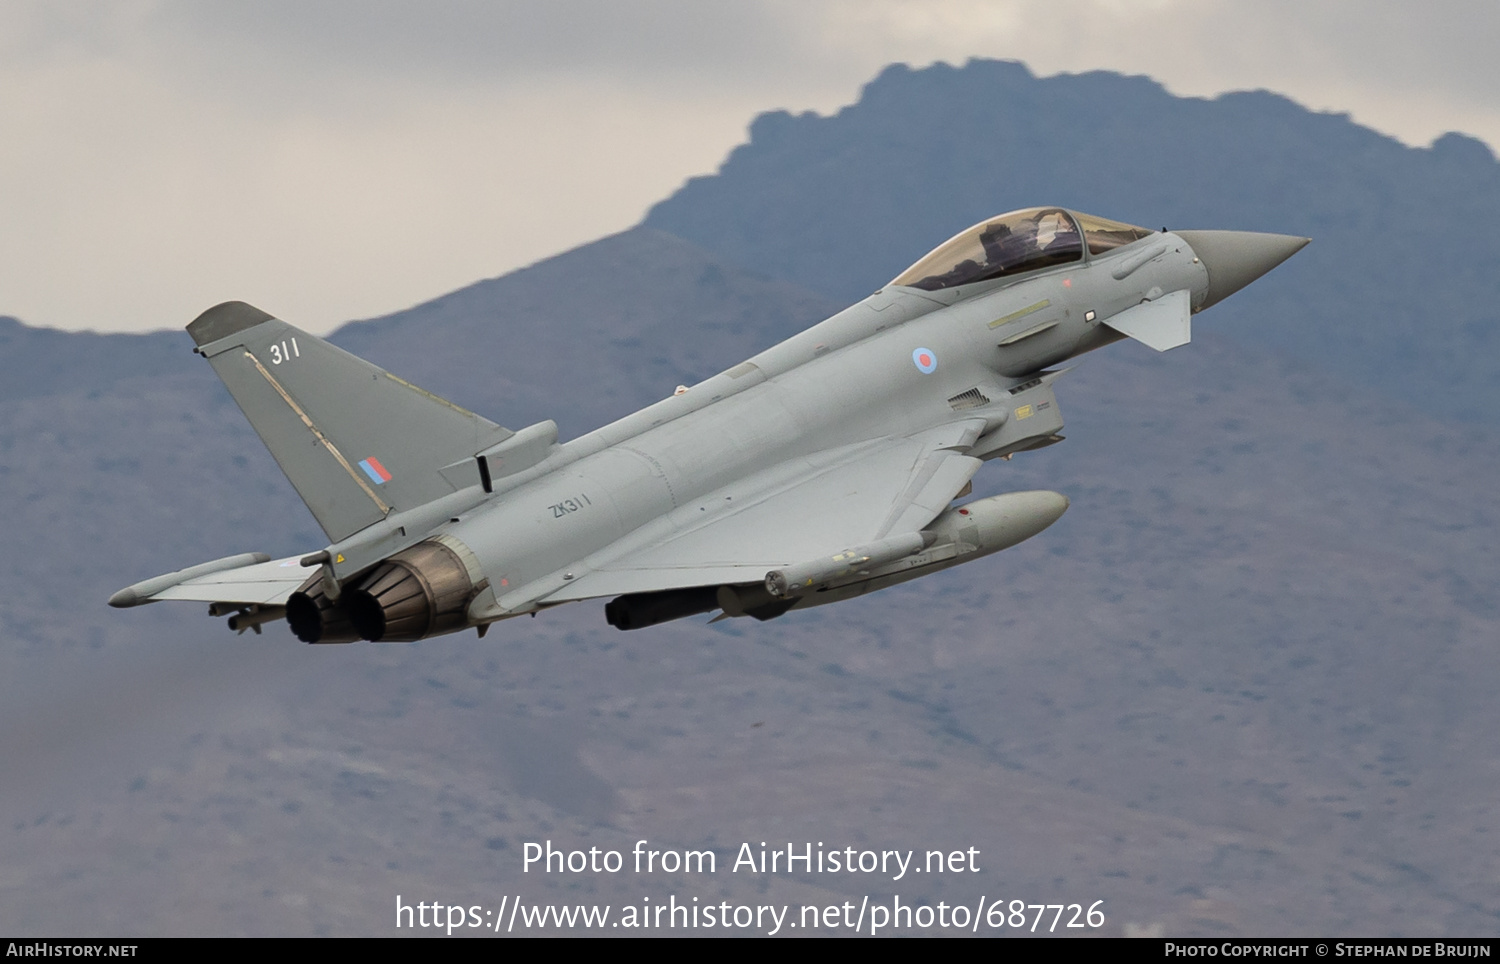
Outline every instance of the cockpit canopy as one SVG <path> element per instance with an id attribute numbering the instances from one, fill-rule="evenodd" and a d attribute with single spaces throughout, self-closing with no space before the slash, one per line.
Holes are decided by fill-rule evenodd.
<path id="1" fill-rule="evenodd" d="M 1060 208 L 1039 207 L 1007 213 L 975 225 L 942 244 L 893 280 L 890 284 L 932 291 L 1019 274 L 1082 259 L 1085 244 L 1092 257 L 1152 234 L 1146 229 L 1087 215 L 1070 213 Z"/>

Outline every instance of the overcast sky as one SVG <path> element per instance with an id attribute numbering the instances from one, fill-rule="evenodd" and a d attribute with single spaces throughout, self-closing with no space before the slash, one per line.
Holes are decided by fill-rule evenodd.
<path id="1" fill-rule="evenodd" d="M 0 0 L 0 310 L 33 325 L 125 331 L 182 326 L 211 304 L 238 297 L 313 331 L 398 309 L 630 226 L 687 177 L 713 170 L 763 109 L 835 111 L 886 63 L 963 62 L 972 56 L 1023 60 L 1039 75 L 1099 69 L 1148 74 L 1181 96 L 1266 87 L 1422 146 L 1449 129 L 1500 144 L 1500 61 L 1490 49 L 1500 30 L 1500 4 L 1486 0 L 948 0 L 767 0 L 740 3 L 670 0 L 228 2 Z"/>

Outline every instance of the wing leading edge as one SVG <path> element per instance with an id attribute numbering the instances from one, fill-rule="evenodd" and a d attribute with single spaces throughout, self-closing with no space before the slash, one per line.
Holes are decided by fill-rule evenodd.
<path id="1" fill-rule="evenodd" d="M 112 606 L 123 608 L 164 600 L 198 601 L 236 605 L 282 606 L 314 571 L 301 567 L 298 556 L 272 560 L 264 553 L 245 553 L 145 580 L 117 592 L 109 601 Z"/>

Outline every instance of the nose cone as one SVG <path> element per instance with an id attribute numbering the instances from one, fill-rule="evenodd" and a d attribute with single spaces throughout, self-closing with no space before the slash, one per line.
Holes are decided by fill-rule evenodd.
<path id="1" fill-rule="evenodd" d="M 1207 269 L 1209 284 L 1207 296 L 1200 307 L 1205 308 L 1217 303 L 1260 277 L 1293 255 L 1310 242 L 1308 238 L 1268 233 L 1233 231 L 1189 231 L 1174 232 L 1188 244 Z"/>

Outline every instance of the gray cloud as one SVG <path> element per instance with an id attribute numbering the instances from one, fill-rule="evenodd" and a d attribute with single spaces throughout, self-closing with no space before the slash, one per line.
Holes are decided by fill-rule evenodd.
<path id="1" fill-rule="evenodd" d="M 396 76 L 438 84 L 522 84 L 562 74 L 668 87 L 686 82 L 707 86 L 774 85 L 784 76 L 803 84 L 850 84 L 849 70 L 867 74 L 886 61 L 999 56 L 1030 61 L 1075 61 L 1066 69 L 1124 65 L 1204 91 L 1248 84 L 1286 90 L 1305 85 L 1355 88 L 1487 105 L 1500 84 L 1500 66 L 1488 48 L 1500 29 L 1500 8 L 1483 0 L 1442 0 L 1418 5 L 1399 0 L 1267 0 L 1263 3 L 1091 0 L 1018 0 L 1014 2 L 864 2 L 706 4 L 689 0 L 510 2 L 452 1 L 441 3 L 327 1 L 323 3 L 177 2 L 158 5 L 140 24 L 173 47 L 201 47 L 209 63 L 318 76 L 347 71 L 375 80 Z"/>
<path id="2" fill-rule="evenodd" d="M 454 0 L 417 4 L 395 0 L 248 3 L 165 0 L 104 7 L 90 3 L 21 3 L 0 14 L 0 41 L 8 58 L 33 58 L 62 52 L 124 58 L 149 56 L 166 73 L 217 75 L 247 84 L 246 76 L 289 75 L 301 82 L 339 75 L 375 84 L 512 85 L 565 75 L 660 86 L 775 84 L 788 74 L 799 83 L 828 82 L 854 68 L 867 75 L 887 61 L 998 56 L 1038 63 L 1070 61 L 1068 69 L 1133 64 L 1135 70 L 1207 91 L 1250 82 L 1279 89 L 1315 82 L 1434 95 L 1463 102 L 1486 103 L 1500 84 L 1500 66 L 1487 47 L 1500 28 L 1500 8 L 1483 0 L 1437 0 L 1417 6 L 1401 0 L 1268 0 L 1252 5 L 1216 0 L 1011 0 L 883 0 L 709 4 L 684 0 L 509 2 Z"/>
<path id="3" fill-rule="evenodd" d="M 582 0 L 544 3 L 453 0 L 445 3 L 339 0 L 312 4 L 275 0 L 259 4 L 178 2 L 160 11 L 175 28 L 217 46 L 254 49 L 277 59 L 298 60 L 304 69 L 329 66 L 382 74 L 393 71 L 448 80 L 513 81 L 542 73 L 567 72 L 658 75 L 662 72 L 689 75 L 721 70 L 727 61 L 755 62 L 796 36 L 774 5 L 697 3 L 690 0 L 645 0 L 635 3 Z"/>
<path id="4" fill-rule="evenodd" d="M 225 296 L 258 299 L 315 329 L 397 308 L 627 226 L 687 176 L 712 170 L 761 109 L 837 110 L 886 63 L 995 57 L 1024 60 L 1039 74 L 1104 69 L 1151 75 L 1182 95 L 1265 87 L 1421 144 L 1454 128 L 1500 144 L 1500 67 L 1485 47 L 1500 30 L 1500 7 L 1477 0 L 1439 0 L 1418 6 L 1395 0 L 1270 0 L 1252 5 L 1216 0 L 839 0 L 718 4 L 678 0 L 443 3 L 129 0 L 116 4 L 13 1 L 0 9 L 0 210 L 0 310 L 39 324 L 110 329 L 175 326 Z"/>

